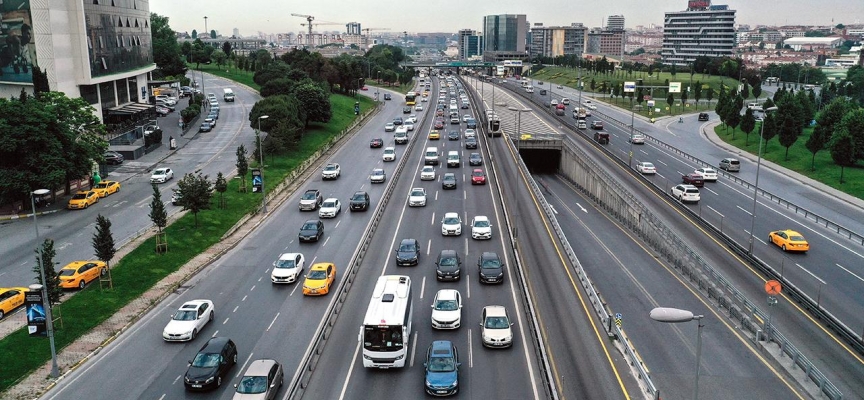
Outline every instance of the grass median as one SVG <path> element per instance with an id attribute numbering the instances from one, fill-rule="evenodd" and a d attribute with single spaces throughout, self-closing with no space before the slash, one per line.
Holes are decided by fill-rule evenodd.
<path id="1" fill-rule="evenodd" d="M 55 339 L 58 352 L 105 321 L 123 307 L 141 296 L 158 282 L 178 269 L 194 257 L 219 241 L 222 236 L 244 216 L 257 208 L 261 201 L 260 193 L 238 193 L 239 179 L 231 179 L 224 195 L 227 205 L 226 209 L 215 208 L 199 213 L 199 227 L 195 228 L 194 216 L 189 212 L 166 228 L 169 252 L 160 255 L 154 252 L 156 245 L 155 238 L 150 238 L 114 264 L 112 270 L 113 290 L 100 290 L 98 282 L 94 282 L 88 287 L 55 307 L 62 316 L 63 326 L 55 328 Z M 373 101 L 363 96 L 353 97 L 331 94 L 333 116 L 329 124 L 315 124 L 305 133 L 298 149 L 290 154 L 267 157 L 265 173 L 271 188 L 283 180 L 306 159 L 331 140 L 356 119 L 353 109 L 355 101 L 360 101 L 363 110 L 373 107 Z M 0 393 L 4 392 L 27 375 L 41 366 L 51 358 L 48 338 L 29 337 L 26 326 L 0 340 Z"/>

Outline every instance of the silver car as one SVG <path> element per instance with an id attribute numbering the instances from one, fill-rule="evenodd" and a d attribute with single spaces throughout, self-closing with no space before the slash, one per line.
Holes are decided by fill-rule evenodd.
<path id="1" fill-rule="evenodd" d="M 260 359 L 251 362 L 239 383 L 234 385 L 236 391 L 233 397 L 234 400 L 270 400 L 275 399 L 283 383 L 284 377 L 284 373 L 282 365 L 277 361 L 270 359 Z"/>

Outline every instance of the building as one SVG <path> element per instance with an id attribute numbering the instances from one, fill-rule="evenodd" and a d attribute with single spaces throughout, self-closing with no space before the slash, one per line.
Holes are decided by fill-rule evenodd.
<path id="1" fill-rule="evenodd" d="M 834 37 L 794 37 L 783 40 L 783 44 L 791 47 L 794 51 L 808 50 L 823 49 L 838 48 L 843 42 L 843 37 L 832 36 Z"/>
<path id="2" fill-rule="evenodd" d="M 606 30 L 625 30 L 625 19 L 623 15 L 612 15 L 607 18 L 607 23 Z"/>
<path id="3" fill-rule="evenodd" d="M 625 38 L 625 31 L 621 30 L 602 30 L 596 28 L 587 33 L 586 48 L 586 53 L 620 56 L 624 50 Z"/>
<path id="4" fill-rule="evenodd" d="M 735 19 L 736 10 L 729 10 L 727 5 L 711 5 L 710 0 L 690 0 L 686 10 L 665 13 L 663 47 L 661 52 L 663 63 L 684 66 L 692 62 L 698 57 L 731 57 L 736 44 Z"/>
<path id="5" fill-rule="evenodd" d="M 233 28 L 232 33 L 232 37 L 235 38 L 240 38 L 239 28 Z"/>
<path id="6" fill-rule="evenodd" d="M 574 23 L 569 26 L 558 26 L 544 27 L 536 24 L 531 30 L 531 36 L 530 53 L 531 57 L 541 56 L 544 57 L 554 57 L 566 55 L 574 55 L 581 56 L 585 51 L 585 45 L 587 29 L 580 23 Z"/>
<path id="7" fill-rule="evenodd" d="M 509 55 L 516 55 L 520 59 L 527 57 L 527 41 L 528 27 L 526 15 L 522 14 L 485 15 L 483 22 L 483 27 L 484 59 L 489 58 L 494 59 Z M 489 53 L 488 58 L 486 53 Z"/>
<path id="8" fill-rule="evenodd" d="M 346 33 L 349 35 L 362 35 L 362 33 L 361 24 L 357 22 L 353 22 L 346 24 Z"/>
<path id="9" fill-rule="evenodd" d="M 59 0 L 48 2 L 32 2 L 28 0 L 0 1 L 0 37 L 4 38 L 0 48 L 0 97 L 19 96 L 21 89 L 33 93 L 33 68 L 39 68 L 46 73 L 50 90 L 62 92 L 71 98 L 82 98 L 95 108 L 97 116 L 104 120 L 128 120 L 152 112 L 149 105 L 139 104 L 148 102 L 148 73 L 156 68 L 152 50 L 149 7 L 147 2 L 113 2 L 109 0 L 95 0 L 82 2 L 78 0 Z"/>
<path id="10" fill-rule="evenodd" d="M 463 29 L 458 31 L 458 58 L 461 60 L 466 60 L 483 54 L 483 36 L 476 31 L 469 29 Z"/>

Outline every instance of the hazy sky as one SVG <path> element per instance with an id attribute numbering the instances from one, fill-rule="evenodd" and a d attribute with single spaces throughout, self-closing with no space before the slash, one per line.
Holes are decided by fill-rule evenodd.
<path id="1" fill-rule="evenodd" d="M 215 0 L 205 1 L 151 0 L 149 11 L 169 17 L 171 27 L 177 31 L 204 31 L 204 17 L 207 16 L 207 28 L 231 36 L 233 28 L 238 28 L 241 35 L 248 36 L 258 32 L 277 33 L 306 31 L 303 18 L 291 16 L 291 13 L 313 15 L 317 21 L 341 23 L 316 26 L 316 30 L 345 31 L 344 22 L 358 22 L 369 28 L 389 28 L 394 32 L 453 32 L 465 28 L 482 30 L 482 16 L 494 14 L 526 14 L 529 23 L 542 23 L 547 26 L 568 25 L 573 22 L 580 22 L 589 27 L 601 26 L 608 15 L 623 14 L 628 28 L 638 25 L 663 24 L 664 12 L 685 10 L 687 0 L 618 0 L 614 1 L 516 0 L 479 1 L 465 0 L 438 0 L 430 1 L 346 0 L 291 1 L 279 0 L 245 0 L 237 1 Z M 816 25 L 864 23 L 864 0 L 775 0 L 771 1 L 751 0 L 714 0 L 712 4 L 726 4 L 737 11 L 736 18 L 738 24 L 799 24 Z"/>

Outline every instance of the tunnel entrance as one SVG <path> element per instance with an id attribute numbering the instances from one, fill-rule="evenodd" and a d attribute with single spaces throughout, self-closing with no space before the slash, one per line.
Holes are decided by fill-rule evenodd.
<path id="1" fill-rule="evenodd" d="M 556 173 L 559 167 L 561 158 L 561 151 L 557 149 L 528 149 L 522 148 L 520 150 L 520 154 L 524 162 L 532 174 L 552 174 Z"/>

